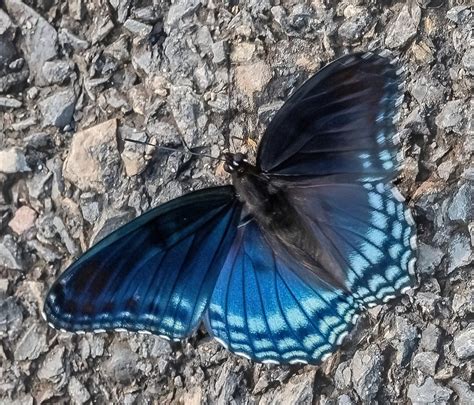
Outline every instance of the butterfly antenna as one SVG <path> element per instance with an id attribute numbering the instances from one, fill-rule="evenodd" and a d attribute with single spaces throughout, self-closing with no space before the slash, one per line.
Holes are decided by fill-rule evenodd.
<path id="1" fill-rule="evenodd" d="M 124 138 L 124 142 L 125 141 L 131 142 L 139 144 L 152 146 L 162 150 L 173 152 L 179 152 L 184 153 L 184 152 L 180 150 L 175 148 L 158 145 L 150 143 L 146 141 L 142 141 L 136 140 L 129 138 Z M 185 139 L 182 139 L 183 145 L 187 152 L 194 156 L 201 157 L 206 157 L 215 160 L 221 161 L 225 161 L 226 160 L 220 157 L 214 157 L 210 155 L 204 153 L 200 153 L 194 152 L 190 149 L 184 140 Z"/>

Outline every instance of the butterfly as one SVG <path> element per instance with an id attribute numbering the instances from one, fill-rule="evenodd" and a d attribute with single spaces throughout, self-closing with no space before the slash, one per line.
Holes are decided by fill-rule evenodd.
<path id="1" fill-rule="evenodd" d="M 335 351 L 365 308 L 386 302 L 408 290 L 413 284 L 416 241 L 414 221 L 399 192 L 391 185 L 400 164 L 394 122 L 401 101 L 401 72 L 391 58 L 374 53 L 356 53 L 339 58 L 321 69 L 291 96 L 270 122 L 261 140 L 254 166 L 243 153 L 225 154 L 225 170 L 232 176 L 232 184 L 192 192 L 155 208 L 120 228 L 95 245 L 60 275 L 47 294 L 44 307 L 44 318 L 55 328 L 82 333 L 86 331 L 124 330 L 155 334 L 172 341 L 188 337 L 203 323 L 210 335 L 231 352 L 257 362 L 270 363 L 319 363 Z"/>

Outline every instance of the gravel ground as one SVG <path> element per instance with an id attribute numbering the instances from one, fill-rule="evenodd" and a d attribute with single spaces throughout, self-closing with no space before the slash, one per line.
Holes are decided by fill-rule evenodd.
<path id="1" fill-rule="evenodd" d="M 57 2 L 50 0 L 4 0 L 0 5 L 0 296 L 0 403 L 166 403 L 353 404 L 357 403 L 474 404 L 470 382 L 474 361 L 474 283 L 472 278 L 474 233 L 474 142 L 471 93 L 474 71 L 474 51 L 469 45 L 472 11 L 460 1 L 320 0 L 253 0 L 247 1 L 177 0 L 172 4 L 158 0 L 79 0 Z M 340 350 L 319 367 L 257 365 L 228 353 L 202 332 L 181 343 L 169 343 L 157 337 L 123 333 L 74 335 L 50 329 L 39 316 L 44 295 L 56 276 L 84 250 L 113 229 L 154 206 L 194 189 L 230 181 L 220 165 L 185 153 L 174 153 L 122 141 L 127 137 L 182 149 L 182 138 L 195 150 L 217 155 L 228 147 L 253 151 L 266 123 L 293 89 L 325 63 L 346 52 L 387 48 L 400 58 L 408 73 L 400 128 L 405 164 L 398 183 L 413 209 L 419 232 L 418 288 L 410 295 L 369 311 Z M 229 142 L 232 136 L 245 139 Z"/>

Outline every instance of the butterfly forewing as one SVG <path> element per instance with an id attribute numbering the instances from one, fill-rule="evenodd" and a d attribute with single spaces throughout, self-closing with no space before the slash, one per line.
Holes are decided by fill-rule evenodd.
<path id="1" fill-rule="evenodd" d="M 65 271 L 53 286 L 47 296 L 44 309 L 47 319 L 57 327 L 75 331 L 120 328 L 131 330 L 144 330 L 175 339 L 187 336 L 197 327 L 213 289 L 218 274 L 235 235 L 240 214 L 240 204 L 236 201 L 232 186 L 202 190 L 186 195 L 154 209 L 121 228 L 97 244 Z"/>
<path id="2" fill-rule="evenodd" d="M 396 66 L 392 65 L 389 59 L 373 54 L 356 54 L 345 56 L 331 63 L 310 78 L 282 107 L 271 122 L 262 138 L 257 158 L 257 165 L 262 171 L 281 176 L 334 176 L 352 179 L 392 179 L 397 169 L 396 146 L 393 141 L 394 129 L 393 120 L 400 99 L 399 82 Z"/>

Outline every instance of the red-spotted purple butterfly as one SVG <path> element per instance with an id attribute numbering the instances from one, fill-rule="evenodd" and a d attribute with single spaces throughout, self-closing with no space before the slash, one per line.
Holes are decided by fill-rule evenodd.
<path id="1" fill-rule="evenodd" d="M 399 163 L 394 123 L 401 100 L 399 70 L 389 58 L 372 53 L 346 55 L 323 68 L 298 89 L 273 118 L 261 140 L 254 167 L 243 154 L 225 154 L 225 168 L 232 176 L 232 185 L 210 188 L 190 193 L 153 209 L 117 230 L 90 249 L 63 273 L 48 292 L 44 308 L 45 317 L 53 326 L 70 331 L 128 330 L 156 334 L 171 340 L 183 339 L 193 333 L 203 321 L 208 332 L 231 352 L 264 363 L 315 363 L 325 359 L 342 341 L 362 310 L 368 307 L 388 301 L 410 288 L 414 271 L 416 242 L 414 222 L 399 193 L 395 192 L 390 183 L 397 173 Z"/>

